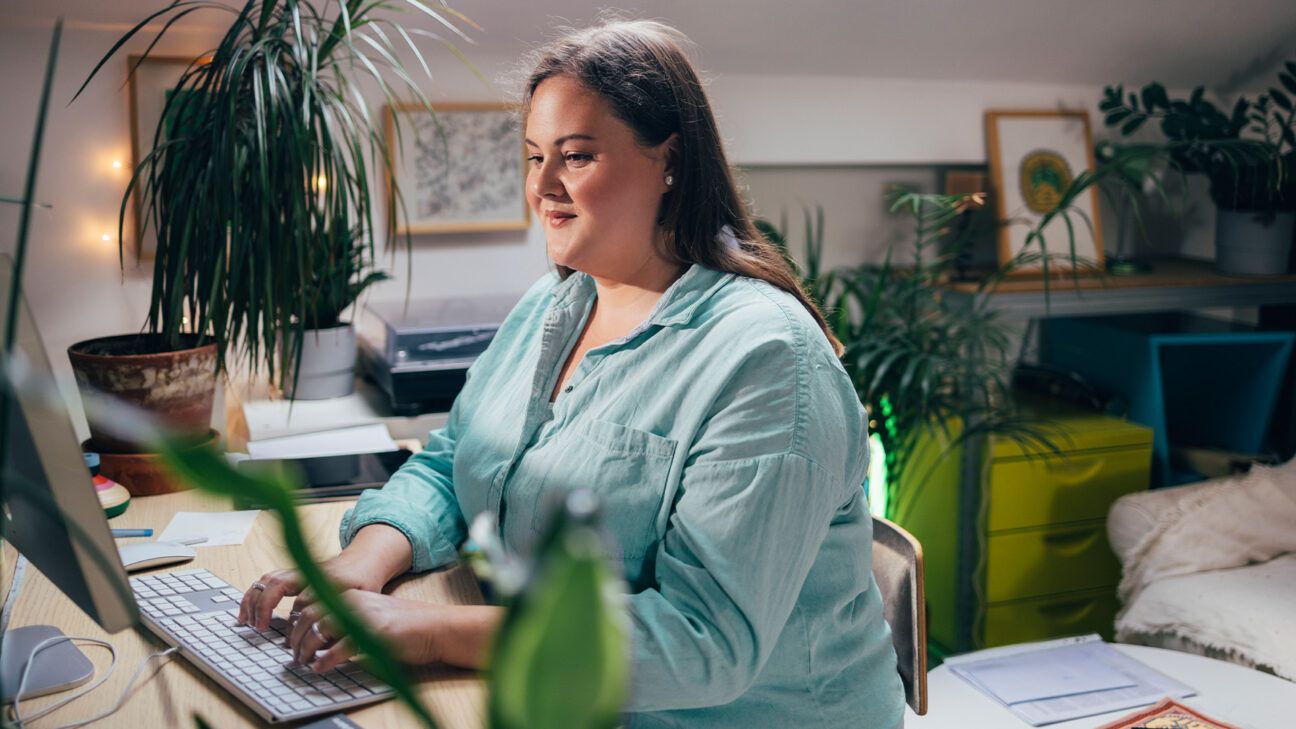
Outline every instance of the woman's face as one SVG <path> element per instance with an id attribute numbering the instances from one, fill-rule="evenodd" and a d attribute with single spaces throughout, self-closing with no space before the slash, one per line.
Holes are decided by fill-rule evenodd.
<path id="1" fill-rule="evenodd" d="M 675 142 L 673 137 L 655 148 L 640 147 L 630 127 L 615 117 L 605 99 L 576 79 L 558 76 L 543 80 L 534 91 L 526 121 L 526 141 L 529 165 L 526 187 L 528 203 L 541 221 L 545 231 L 549 256 L 554 263 L 609 280 L 627 282 L 662 253 L 656 247 L 657 220 L 663 194 L 670 189 L 663 180 L 669 172 L 669 147 Z"/>

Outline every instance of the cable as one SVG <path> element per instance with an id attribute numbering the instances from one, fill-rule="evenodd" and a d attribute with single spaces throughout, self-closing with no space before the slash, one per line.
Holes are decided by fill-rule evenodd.
<path id="1" fill-rule="evenodd" d="M 49 638 L 36 645 L 32 651 L 21 674 L 18 687 L 13 700 L 12 713 L 16 729 L 24 729 L 25 724 L 43 717 L 86 695 L 104 683 L 113 673 L 117 664 L 117 653 L 115 647 L 106 641 L 88 637 L 59 635 Z M 40 710 L 34 714 L 25 717 L 21 715 L 20 703 L 32 667 L 38 653 L 63 641 L 77 641 L 106 648 L 110 652 L 111 660 L 106 672 L 86 688 Z M 168 657 L 176 652 L 177 648 L 172 647 L 152 654 L 143 659 L 130 679 L 111 707 L 105 711 L 90 718 L 63 725 L 54 729 L 74 729 L 103 719 L 119 710 L 135 687 L 135 683 L 150 661 L 159 657 Z"/>

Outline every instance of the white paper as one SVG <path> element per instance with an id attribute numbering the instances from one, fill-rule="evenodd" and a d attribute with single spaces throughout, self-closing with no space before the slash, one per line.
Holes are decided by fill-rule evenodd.
<path id="1" fill-rule="evenodd" d="M 204 538 L 207 540 L 192 546 L 197 548 L 214 546 L 237 545 L 242 544 L 260 512 L 259 510 L 224 512 L 177 512 L 159 537 L 158 541 L 176 541 Z"/>
<path id="2" fill-rule="evenodd" d="M 1135 682 L 1120 672 L 1091 656 L 1069 650 L 1064 657 L 1054 650 L 978 662 L 961 669 L 965 676 L 996 696 L 1003 703 L 1009 705 L 1024 702 L 1136 686 Z"/>
<path id="3" fill-rule="evenodd" d="M 1194 695 L 1194 690 L 1112 647 L 1095 636 L 1007 647 L 957 657 L 947 661 L 950 670 L 990 697 L 1002 704 L 1031 725 L 1038 726 L 1151 704 L 1166 696 L 1181 698 Z M 1060 695 L 1055 692 L 1059 676 L 1080 676 L 1077 666 L 1085 667 L 1095 675 L 1102 675 L 1099 667 L 1123 675 L 1125 686 Z M 994 669 L 988 684 L 978 670 L 985 666 L 994 666 L 1013 661 L 1022 666 L 1033 666 L 1036 673 L 1050 675 L 1018 674 L 1023 683 L 1005 688 L 996 682 Z M 1033 700 L 1021 698 L 1033 692 L 1037 695 Z"/>
<path id="4" fill-rule="evenodd" d="M 376 423 L 333 430 L 301 434 L 248 442 L 248 454 L 253 460 L 276 459 L 291 459 L 387 452 L 399 450 L 386 427 L 380 423 Z"/>

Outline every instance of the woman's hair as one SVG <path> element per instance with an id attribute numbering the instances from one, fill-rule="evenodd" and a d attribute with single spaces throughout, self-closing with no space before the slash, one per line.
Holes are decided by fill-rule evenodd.
<path id="1" fill-rule="evenodd" d="M 829 329 L 816 303 L 807 295 L 782 252 L 758 232 L 737 189 L 705 91 L 682 48 L 688 41 L 681 32 L 655 21 L 613 19 L 582 29 L 569 31 L 538 49 L 524 91 L 522 110 L 524 120 L 537 87 L 547 78 L 562 76 L 579 80 L 607 100 L 615 116 L 629 126 L 642 146 L 656 146 L 678 133 L 679 148 L 673 169 L 673 189 L 665 195 L 658 222 L 664 229 L 665 252 L 676 260 L 762 280 L 794 295 L 815 319 L 839 356 L 843 347 Z M 733 235 L 720 235 L 727 225 Z M 572 272 L 560 266 L 563 277 Z"/>

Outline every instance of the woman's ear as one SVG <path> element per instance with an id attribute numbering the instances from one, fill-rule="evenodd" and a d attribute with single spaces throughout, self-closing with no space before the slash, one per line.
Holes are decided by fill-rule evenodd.
<path id="1" fill-rule="evenodd" d="M 658 148 L 663 156 L 664 162 L 664 174 L 669 175 L 674 175 L 679 158 L 680 150 L 680 143 L 678 133 L 672 133 L 669 137 L 660 144 Z"/>

